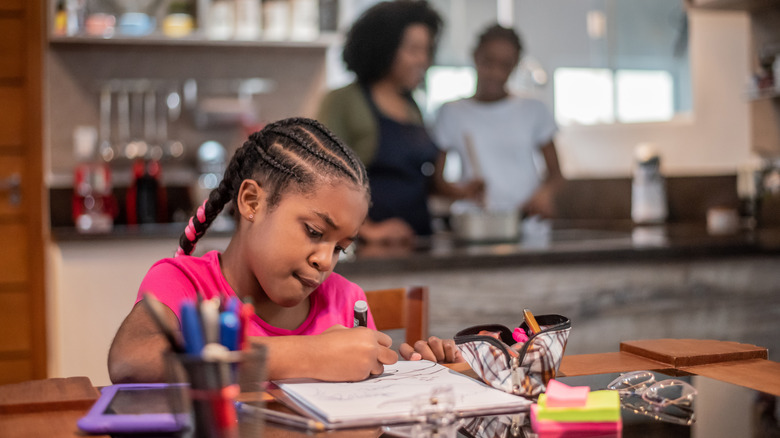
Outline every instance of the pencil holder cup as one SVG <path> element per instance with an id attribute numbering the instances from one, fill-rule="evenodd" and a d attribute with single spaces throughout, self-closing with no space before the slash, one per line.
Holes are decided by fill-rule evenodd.
<path id="1" fill-rule="evenodd" d="M 237 437 L 262 437 L 263 424 L 261 416 L 246 416 L 238 417 L 235 402 L 240 399 L 246 403 L 258 405 L 262 403 L 261 398 L 262 384 L 266 377 L 265 361 L 266 357 L 265 347 L 261 345 L 252 345 L 250 349 L 239 351 L 221 351 L 199 355 L 169 353 L 167 360 L 170 381 L 178 383 L 188 383 L 171 401 L 174 412 L 191 412 L 190 421 L 182 427 L 189 429 L 194 437 L 232 438 Z"/>
<path id="2" fill-rule="evenodd" d="M 522 342 L 517 342 L 513 336 L 513 330 L 499 324 L 471 326 L 457 333 L 454 340 L 464 358 L 475 372 L 488 384 L 509 393 L 533 399 L 545 391 L 548 381 L 556 376 L 564 353 L 572 322 L 564 316 L 550 314 L 535 316 L 541 331 L 532 335 Z M 525 334 L 528 328 L 524 321 L 518 328 Z"/>

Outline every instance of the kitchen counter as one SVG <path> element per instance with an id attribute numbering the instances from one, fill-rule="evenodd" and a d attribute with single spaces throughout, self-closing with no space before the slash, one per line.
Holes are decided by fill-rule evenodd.
<path id="1" fill-rule="evenodd" d="M 52 239 L 56 242 L 94 242 L 136 240 L 178 239 L 186 227 L 186 223 L 168 223 L 162 224 L 120 225 L 115 225 L 110 233 L 82 233 L 78 231 L 73 227 L 68 226 L 56 227 L 52 227 Z M 209 230 L 207 234 L 210 237 L 230 237 L 232 234 L 232 229 L 223 231 Z"/>
<path id="2" fill-rule="evenodd" d="M 531 234 L 527 233 L 517 242 L 468 244 L 456 241 L 447 233 L 421 240 L 414 247 L 360 246 L 355 254 L 339 263 L 335 271 L 345 275 L 368 273 L 379 270 L 384 273 L 432 270 L 456 270 L 466 268 L 492 268 L 530 265 L 604 261 L 611 262 L 653 260 L 664 260 L 758 254 L 780 254 L 780 227 L 720 236 L 709 235 L 704 224 L 692 223 L 642 227 L 636 227 L 630 222 L 585 222 L 555 221 L 550 228 Z"/>
<path id="3" fill-rule="evenodd" d="M 469 243 L 457 241 L 450 233 L 443 232 L 429 238 L 421 238 L 412 246 L 360 245 L 355 252 L 342 257 L 335 271 L 345 275 L 370 272 L 379 269 L 384 273 L 429 270 L 511 266 L 515 265 L 552 264 L 601 261 L 620 261 L 729 256 L 743 254 L 780 254 L 780 228 L 759 229 L 753 232 L 743 231 L 729 235 L 718 236 L 708 234 L 703 223 L 676 223 L 659 226 L 635 226 L 629 221 L 552 221 L 524 234 L 518 242 Z M 172 239 L 177 240 L 186 226 L 182 223 L 116 226 L 110 234 L 83 234 L 70 227 L 52 228 L 52 236 L 55 243 L 76 242 L 109 242 Z M 209 230 L 202 241 L 227 241 L 232 234 L 231 230 L 218 231 Z"/>

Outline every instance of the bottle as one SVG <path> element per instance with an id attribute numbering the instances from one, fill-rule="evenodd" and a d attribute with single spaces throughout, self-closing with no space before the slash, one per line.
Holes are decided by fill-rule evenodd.
<path id="1" fill-rule="evenodd" d="M 126 197 L 127 209 L 127 221 L 129 225 L 156 223 L 164 222 L 167 215 L 166 208 L 167 201 L 164 187 L 162 183 L 161 167 L 159 161 L 140 158 L 134 161 L 132 168 L 132 181 Z"/>
<path id="2" fill-rule="evenodd" d="M 635 164 L 632 184 L 631 213 L 632 220 L 637 224 L 659 224 L 664 222 L 667 218 L 668 213 L 664 179 L 660 169 L 660 156 L 652 143 L 640 143 L 635 150 Z"/>
<path id="3" fill-rule="evenodd" d="M 110 232 L 113 227 L 113 221 L 116 214 L 116 202 L 112 193 L 111 172 L 107 164 L 96 157 L 97 131 L 93 126 L 77 126 L 74 132 L 74 153 L 78 162 L 74 170 L 74 191 L 72 201 L 72 214 L 77 231 L 84 233 L 93 233 Z"/>
<path id="4" fill-rule="evenodd" d="M 319 0 L 319 28 L 320 32 L 335 33 L 338 29 L 339 10 L 338 6 L 339 6 L 338 0 Z"/>
<path id="5" fill-rule="evenodd" d="M 59 0 L 57 4 L 56 9 L 54 23 L 54 27 L 53 34 L 56 36 L 62 36 L 66 35 L 67 29 L 68 12 L 66 10 L 65 4 L 64 0 Z"/>
<path id="6" fill-rule="evenodd" d="M 213 189 L 217 188 L 221 181 L 226 168 L 227 151 L 223 145 L 216 141 L 210 140 L 203 143 L 198 147 L 197 154 L 197 167 L 199 175 L 192 188 L 191 192 L 195 201 L 196 207 L 206 200 Z M 229 210 L 231 209 L 223 209 L 221 213 L 215 218 L 210 227 L 210 229 L 217 231 L 229 231 L 235 228 L 235 224 Z"/>

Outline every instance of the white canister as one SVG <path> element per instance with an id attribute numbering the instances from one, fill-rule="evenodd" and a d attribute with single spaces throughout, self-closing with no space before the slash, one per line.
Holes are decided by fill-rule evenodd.
<path id="1" fill-rule="evenodd" d="M 291 10 L 289 0 L 266 0 L 263 4 L 263 16 L 264 20 L 263 37 L 268 40 L 279 41 L 290 39 L 290 30 Z"/>
<path id="2" fill-rule="evenodd" d="M 234 34 L 235 20 L 235 6 L 234 2 L 226 0 L 219 0 L 212 3 L 209 10 L 207 34 L 208 38 L 214 40 L 225 40 L 233 38 Z"/>
<path id="3" fill-rule="evenodd" d="M 310 41 L 316 39 L 319 35 L 319 0 L 292 0 L 291 39 L 298 41 Z"/>
<path id="4" fill-rule="evenodd" d="M 654 146 L 649 143 L 642 143 L 636 147 L 636 160 L 632 182 L 631 215 L 633 221 L 638 224 L 657 224 L 662 223 L 666 220 L 668 213 L 667 202 L 664 179 L 660 169 L 660 157 Z"/>
<path id="5" fill-rule="evenodd" d="M 260 38 L 262 31 L 262 15 L 261 0 L 236 0 L 236 16 L 235 39 L 244 40 L 256 40 Z"/>

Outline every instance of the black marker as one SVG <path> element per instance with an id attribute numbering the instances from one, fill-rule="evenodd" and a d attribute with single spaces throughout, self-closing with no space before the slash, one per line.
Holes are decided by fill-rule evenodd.
<path id="1" fill-rule="evenodd" d="M 360 300 L 355 303 L 354 308 L 354 327 L 367 327 L 368 307 L 367 301 Z"/>

